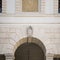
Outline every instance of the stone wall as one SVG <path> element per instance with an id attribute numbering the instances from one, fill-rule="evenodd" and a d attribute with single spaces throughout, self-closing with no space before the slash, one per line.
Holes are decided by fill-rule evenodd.
<path id="1" fill-rule="evenodd" d="M 49 54 L 47 53 L 52 54 L 60 54 L 60 24 L 29 24 L 32 26 L 33 30 L 33 37 L 35 37 L 42 41 L 43 45 L 44 44 L 46 48 L 46 53 Z M 14 53 L 14 47 L 16 43 L 20 40 L 25 37 L 27 37 L 27 32 L 26 34 L 27 27 L 30 25 L 28 24 L 0 24 L 0 54 L 11 53 L 15 54 Z"/>
<path id="2" fill-rule="evenodd" d="M 41 2 L 41 6 L 37 6 L 42 8 L 41 9 L 39 12 L 39 13 L 23 13 L 22 10 L 22 0 L 15 0 L 17 1 L 13 0 L 13 2 L 14 4 L 12 4 L 13 10 L 10 10 L 11 9 L 11 5 L 8 4 L 12 2 L 12 0 L 2 0 L 3 13 L 1 14 L 0 15 L 0 54 L 5 54 L 7 60 L 11 59 L 10 60 L 14 59 L 15 47 L 15 46 L 18 47 L 17 42 L 26 37 L 27 37 L 27 27 L 32 26 L 33 30 L 33 37 L 37 38 L 38 39 L 45 45 L 46 51 L 46 60 L 53 60 L 53 57 L 56 56 L 60 55 L 60 15 L 58 13 L 58 0 L 42 0 Z M 34 16 L 35 17 L 30 17 L 30 16 Z M 15 3 L 17 5 L 14 5 Z M 40 12 L 42 12 L 42 14 L 40 13 Z M 27 17 L 25 17 L 25 16 L 29 16 Z M 10 5 L 10 9 L 9 8 Z M 40 10 L 40 9 L 40 8 L 38 9 Z M 23 16 L 24 16 L 23 18 L 22 16 Z"/>

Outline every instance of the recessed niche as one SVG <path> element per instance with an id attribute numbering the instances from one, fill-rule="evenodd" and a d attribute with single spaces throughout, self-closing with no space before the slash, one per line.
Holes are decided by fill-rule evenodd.
<path id="1" fill-rule="evenodd" d="M 22 12 L 38 12 L 38 0 L 22 0 Z"/>

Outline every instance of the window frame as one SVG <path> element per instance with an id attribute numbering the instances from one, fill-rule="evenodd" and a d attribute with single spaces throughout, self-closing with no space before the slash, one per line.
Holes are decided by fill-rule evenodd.
<path id="1" fill-rule="evenodd" d="M 44 13 L 45 7 L 44 9 L 45 5 L 45 1 L 43 0 L 38 0 L 38 11 L 36 12 L 22 12 L 22 0 L 16 0 L 16 13 L 23 13 L 21 14 L 25 13 L 27 14 L 30 13 L 28 14 L 32 13 L 31 14 L 35 13 L 33 14 L 38 13 Z M 40 3 L 39 4 L 39 2 L 40 2 Z M 39 9 L 39 7 L 40 7 L 40 8 Z"/>
<path id="2" fill-rule="evenodd" d="M 60 0 L 58 0 L 58 13 L 60 13 Z"/>
<path id="3" fill-rule="evenodd" d="M 0 13 L 2 13 L 2 0 L 0 2 Z"/>
<path id="4" fill-rule="evenodd" d="M 4 16 L 2 15 L 6 14 L 7 9 L 6 11 L 7 5 L 7 0 L 2 0 L 2 13 L 1 11 L 0 16 Z"/>

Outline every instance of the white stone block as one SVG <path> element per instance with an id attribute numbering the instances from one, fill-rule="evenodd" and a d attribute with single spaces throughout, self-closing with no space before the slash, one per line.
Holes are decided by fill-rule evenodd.
<path id="1" fill-rule="evenodd" d="M 8 38 L 8 37 L 7 33 L 0 33 L 0 38 Z"/>
<path id="2" fill-rule="evenodd" d="M 16 32 L 14 27 L 10 27 L 9 30 L 9 32 L 14 33 Z"/>
<path id="3" fill-rule="evenodd" d="M 9 28 L 5 27 L 2 27 L 0 24 L 0 33 L 9 32 Z"/>
<path id="4" fill-rule="evenodd" d="M 45 13 L 48 14 L 53 14 L 54 12 L 54 8 L 53 10 L 54 4 L 53 2 L 55 1 L 51 0 L 44 0 L 46 1 L 45 8 Z"/>
<path id="5" fill-rule="evenodd" d="M 0 39 L 0 44 L 5 44 L 9 43 L 9 39 L 2 39 L 4 38 Z"/>
<path id="6" fill-rule="evenodd" d="M 15 45 L 16 43 L 16 41 L 12 39 L 10 39 L 9 42 L 10 44 Z"/>
<path id="7" fill-rule="evenodd" d="M 7 0 L 7 13 L 15 13 L 15 0 Z"/>

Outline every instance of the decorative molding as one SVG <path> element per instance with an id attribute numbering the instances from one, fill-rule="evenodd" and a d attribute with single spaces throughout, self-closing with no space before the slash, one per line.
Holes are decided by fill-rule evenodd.
<path id="1" fill-rule="evenodd" d="M 27 35 L 28 37 L 32 37 L 33 33 L 33 30 L 31 26 L 30 25 L 27 29 Z"/>
<path id="2" fill-rule="evenodd" d="M 52 14 L 40 14 L 32 13 L 30 16 L 30 13 L 26 14 L 24 12 L 24 16 L 21 12 L 21 14 L 11 14 L 7 13 L 9 14 L 3 13 L 2 14 L 1 12 L 0 17 L 60 17 L 60 14 L 54 14 L 56 13 Z"/>
<path id="3" fill-rule="evenodd" d="M 32 37 L 32 41 L 30 37 L 28 42 L 31 43 L 31 42 L 36 44 L 40 46 L 43 50 L 44 54 L 46 54 L 46 50 L 44 45 L 43 42 L 42 42 L 38 39 L 34 37 Z M 19 45 L 20 46 L 22 44 L 27 42 L 27 38 L 29 37 L 25 37 L 23 38 L 17 42 L 16 41 L 16 45 L 14 47 L 14 52 L 15 52 Z"/>

